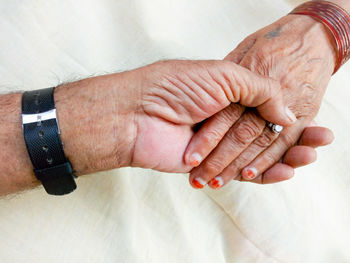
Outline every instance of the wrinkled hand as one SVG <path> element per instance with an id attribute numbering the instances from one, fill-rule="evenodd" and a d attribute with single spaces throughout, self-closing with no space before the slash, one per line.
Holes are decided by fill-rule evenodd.
<path id="1" fill-rule="evenodd" d="M 125 73 L 126 86 L 140 91 L 134 121 L 137 128 L 137 133 L 131 165 L 139 167 L 148 168 L 168 172 L 188 172 L 192 167 L 184 163 L 183 156 L 187 146 L 194 133 L 192 128 L 196 124 L 224 109 L 233 102 L 252 107 L 258 106 L 260 113 L 267 119 L 276 121 L 285 125 L 291 125 L 296 117 L 283 105 L 279 83 L 269 78 L 257 75 L 242 67 L 227 61 L 162 61 L 142 68 Z"/>
<path id="2" fill-rule="evenodd" d="M 191 171 L 190 182 L 194 187 L 193 180 L 198 177 L 204 183 L 209 182 L 209 186 L 217 188 L 219 181 L 221 186 L 232 179 L 262 181 L 262 174 L 281 159 L 285 152 L 296 143 L 302 132 L 310 123 L 317 114 L 326 88 L 334 69 L 335 61 L 335 54 L 331 39 L 323 25 L 306 16 L 288 15 L 269 26 L 253 34 L 246 39 L 232 52 L 225 59 L 239 64 L 259 74 L 271 77 L 281 82 L 285 101 L 299 119 L 292 127 L 285 127 L 283 132 L 278 136 L 270 131 L 266 126 L 265 121 L 250 109 L 240 116 L 244 109 L 237 105 L 226 109 L 225 117 L 233 114 L 235 118 L 224 118 L 218 114 L 195 135 L 185 154 L 186 163 L 190 163 L 196 155 L 198 161 L 195 165 L 204 160 L 199 166 Z M 332 142 L 332 134 L 328 131 L 322 129 L 323 134 L 326 144 Z M 291 172 L 291 167 L 284 164 L 277 164 L 278 171 L 283 166 Z M 266 173 L 273 173 L 277 170 L 274 167 Z M 292 176 L 286 176 L 286 180 Z"/>

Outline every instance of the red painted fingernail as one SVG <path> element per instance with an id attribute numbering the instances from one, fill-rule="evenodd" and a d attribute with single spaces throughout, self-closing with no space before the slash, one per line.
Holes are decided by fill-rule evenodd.
<path id="1" fill-rule="evenodd" d="M 256 177 L 257 175 L 257 169 L 253 167 L 251 168 L 246 169 L 246 176 L 248 179 L 252 179 Z"/>
<path id="2" fill-rule="evenodd" d="M 199 178 L 195 178 L 192 182 L 195 187 L 200 189 L 204 188 L 205 183 L 206 184 L 203 179 L 198 177 Z"/>
<path id="3" fill-rule="evenodd" d="M 221 176 L 218 176 L 214 178 L 210 181 L 210 186 L 214 188 L 215 189 L 216 189 L 220 188 L 223 184 L 223 180 Z"/>
<path id="4" fill-rule="evenodd" d="M 190 165 L 194 167 L 198 166 L 201 163 L 203 159 L 201 155 L 197 153 L 193 153 L 190 157 Z"/>

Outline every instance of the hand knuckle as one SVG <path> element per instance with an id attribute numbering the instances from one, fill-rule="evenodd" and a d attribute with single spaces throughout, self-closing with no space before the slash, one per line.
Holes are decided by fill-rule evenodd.
<path id="1" fill-rule="evenodd" d="M 222 137 L 219 132 L 220 131 L 214 130 L 210 130 L 212 131 L 209 131 L 204 134 L 203 135 L 202 140 L 204 145 L 209 146 L 214 146 L 219 142 Z"/>
<path id="2" fill-rule="evenodd" d="M 232 166 L 236 169 L 240 171 L 254 159 L 253 155 L 249 152 L 245 152 L 239 156 L 232 164 Z"/>
<path id="3" fill-rule="evenodd" d="M 245 144 L 249 143 L 261 133 L 262 128 L 259 122 L 255 121 L 255 118 L 248 118 L 248 120 L 240 122 L 234 130 L 233 135 L 234 138 L 243 144 Z"/>
<path id="4" fill-rule="evenodd" d="M 236 140 L 237 140 L 243 144 L 247 144 L 248 143 L 254 138 L 258 135 L 257 130 L 252 124 L 248 123 L 241 123 L 235 130 L 233 134 Z"/>
<path id="5" fill-rule="evenodd" d="M 224 123 L 229 125 L 231 126 L 233 124 L 234 118 L 233 119 L 234 115 L 230 113 L 232 112 L 226 108 L 226 109 L 220 112 L 218 116 L 217 116 L 220 123 Z"/>
<path id="6" fill-rule="evenodd" d="M 296 113 L 299 118 L 311 118 L 315 117 L 316 114 L 319 110 L 320 106 L 318 103 L 306 101 L 297 108 Z"/>
<path id="7" fill-rule="evenodd" d="M 231 125 L 240 117 L 243 111 L 243 107 L 240 105 L 234 104 L 232 104 L 226 108 L 222 111 L 218 117 L 220 121 Z"/>
<path id="8" fill-rule="evenodd" d="M 280 137 L 285 146 L 289 148 L 289 147 L 293 146 L 296 142 L 296 141 L 292 136 L 287 133 L 285 133 L 281 136 Z"/>
<path id="9" fill-rule="evenodd" d="M 302 90 L 306 91 L 304 92 L 309 92 L 314 93 L 316 91 L 316 87 L 317 86 L 313 85 L 313 83 L 306 81 L 301 85 Z"/>
<path id="10" fill-rule="evenodd" d="M 265 148 L 271 145 L 274 140 L 276 139 L 276 135 L 270 131 L 267 131 L 257 138 L 255 142 L 256 145 L 261 148 Z"/>
<path id="11" fill-rule="evenodd" d="M 267 167 L 268 167 L 274 164 L 279 160 L 278 156 L 275 156 L 273 153 L 269 152 L 265 152 L 264 155 L 264 162 L 266 166 Z"/>
<path id="12" fill-rule="evenodd" d="M 219 64 L 223 71 L 226 72 L 234 72 L 235 70 L 235 66 L 234 66 L 235 64 L 229 61 L 222 60 L 224 61 L 219 61 L 220 64 Z"/>
<path id="13" fill-rule="evenodd" d="M 263 76 L 269 76 L 270 72 L 269 59 L 271 58 L 271 54 L 266 51 L 264 50 L 266 49 L 259 49 L 245 58 L 245 61 L 244 66 L 245 66 L 250 70 Z"/>
<path id="14" fill-rule="evenodd" d="M 229 107 L 228 106 L 230 116 L 232 117 L 232 115 L 234 119 L 238 119 L 242 114 L 245 108 L 245 107 L 242 106 L 242 105 L 234 103 L 231 103 Z"/>
<path id="15" fill-rule="evenodd" d="M 205 164 L 203 169 L 206 174 L 214 175 L 220 173 L 222 170 L 223 166 L 221 162 L 217 159 L 214 159 L 209 161 Z"/>

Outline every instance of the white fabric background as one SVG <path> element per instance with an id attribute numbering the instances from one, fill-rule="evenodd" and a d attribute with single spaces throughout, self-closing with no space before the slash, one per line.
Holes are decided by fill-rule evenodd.
<path id="1" fill-rule="evenodd" d="M 321 124 L 333 128 L 337 140 L 329 147 L 319 150 L 318 162 L 305 168 L 297 170 L 296 177 L 290 181 L 274 185 L 264 186 L 234 182 L 217 192 L 208 188 L 202 191 L 193 190 L 188 183 L 188 175 L 174 174 L 163 174 L 148 170 L 126 168 L 83 177 L 78 180 L 78 189 L 73 194 L 58 198 L 48 196 L 41 188 L 0 200 L 0 262 L 204 262 L 350 262 L 350 193 L 349 153 L 350 108 L 348 102 L 350 95 L 350 63 L 332 79 L 317 121 Z M 166 58 L 221 59 L 245 37 L 282 16 L 303 1 L 271 0 L 89 0 L 56 1 L 52 0 L 1 0 L 0 5 L 0 86 L 2 92 L 40 88 L 92 75 L 128 69 Z"/>

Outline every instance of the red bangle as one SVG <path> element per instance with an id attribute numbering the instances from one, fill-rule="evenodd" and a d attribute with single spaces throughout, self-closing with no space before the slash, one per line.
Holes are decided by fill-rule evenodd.
<path id="1" fill-rule="evenodd" d="M 336 44 L 336 50 L 338 59 L 336 64 L 335 69 L 333 74 L 337 72 L 340 67 L 347 62 L 350 58 L 350 16 L 348 12 L 339 6 L 333 3 L 326 1 L 310 1 L 302 4 L 293 10 L 290 14 L 308 15 L 312 17 L 318 21 L 324 24 L 327 29 L 331 32 L 335 40 Z"/>

